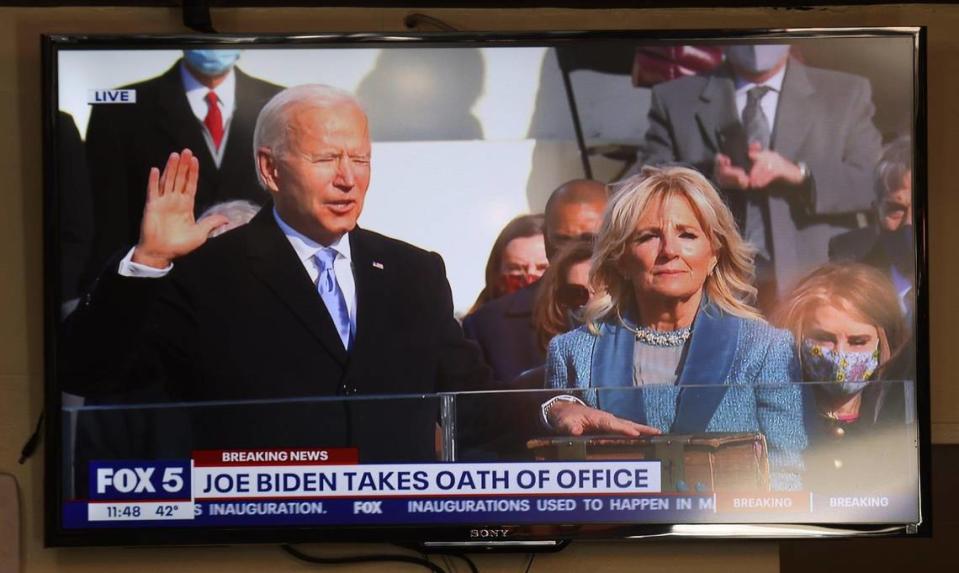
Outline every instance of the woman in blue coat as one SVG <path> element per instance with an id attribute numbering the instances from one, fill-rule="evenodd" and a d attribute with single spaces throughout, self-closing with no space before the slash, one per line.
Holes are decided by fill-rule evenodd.
<path id="1" fill-rule="evenodd" d="M 617 433 L 634 436 L 664 433 L 683 434 L 709 432 L 760 432 L 765 435 L 769 453 L 771 486 L 775 489 L 800 489 L 803 449 L 808 445 L 803 425 L 803 399 L 801 386 L 790 382 L 801 379 L 791 334 L 769 326 L 749 303 L 757 292 L 751 284 L 754 252 L 738 233 L 732 214 L 707 179 L 690 168 L 649 169 L 627 181 L 610 202 L 594 250 L 590 281 L 596 295 L 583 310 L 584 326 L 553 339 L 548 350 L 547 381 L 552 388 L 580 388 L 581 400 L 564 394 L 542 405 L 545 422 L 561 433 Z"/>

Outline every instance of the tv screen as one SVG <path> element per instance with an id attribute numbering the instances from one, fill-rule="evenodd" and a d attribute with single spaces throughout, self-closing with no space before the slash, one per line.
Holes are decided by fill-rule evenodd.
<path id="1" fill-rule="evenodd" d="M 921 28 L 781 31 L 157 37 L 55 36 L 45 38 L 46 396 L 48 419 L 46 534 L 50 545 L 388 540 L 414 542 L 553 542 L 586 537 L 913 534 L 927 529 L 928 373 L 926 299 L 923 34 Z"/>

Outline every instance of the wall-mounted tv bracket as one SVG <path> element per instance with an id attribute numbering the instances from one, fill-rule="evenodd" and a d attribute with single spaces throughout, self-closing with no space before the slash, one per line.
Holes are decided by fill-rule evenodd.
<path id="1" fill-rule="evenodd" d="M 182 13 L 184 25 L 195 31 L 203 33 L 215 33 L 210 12 L 209 0 L 183 0 Z M 404 19 L 404 26 L 410 30 L 420 30 L 431 28 L 446 32 L 456 32 L 461 30 L 435 17 L 420 13 L 410 13 Z"/>
<path id="2" fill-rule="evenodd" d="M 184 25 L 195 31 L 203 33 L 217 33 L 213 27 L 209 4 L 208 0 L 183 0 L 182 12 Z"/>

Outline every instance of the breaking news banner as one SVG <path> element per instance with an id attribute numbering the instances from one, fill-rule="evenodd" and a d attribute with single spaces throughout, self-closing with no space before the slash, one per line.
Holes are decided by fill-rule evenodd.
<path id="1" fill-rule="evenodd" d="M 838 521 L 871 514 L 888 519 L 895 506 L 915 502 L 906 496 L 899 501 L 886 496 L 828 498 L 808 492 L 699 492 L 691 494 L 662 491 L 660 461 L 607 461 L 507 463 L 359 464 L 355 449 L 272 449 L 254 450 L 196 451 L 188 461 L 103 461 L 90 463 L 89 499 L 68 501 L 64 510 L 64 527 L 111 527 L 281 525 L 458 524 L 485 522 L 534 523 L 716 522 L 731 514 L 741 521 L 804 521 L 815 510 L 818 518 L 832 516 Z"/>

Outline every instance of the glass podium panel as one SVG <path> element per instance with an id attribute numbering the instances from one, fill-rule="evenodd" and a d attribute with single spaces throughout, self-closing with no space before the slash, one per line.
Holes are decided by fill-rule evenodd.
<path id="1" fill-rule="evenodd" d="M 461 524 L 766 523 L 907 524 L 919 522 L 919 477 L 914 387 L 911 382 L 873 382 L 857 395 L 840 401 L 832 385 L 812 384 L 669 386 L 551 390 L 513 390 L 425 395 L 328 397 L 191 403 L 92 401 L 63 407 L 62 493 L 64 527 Z"/>

